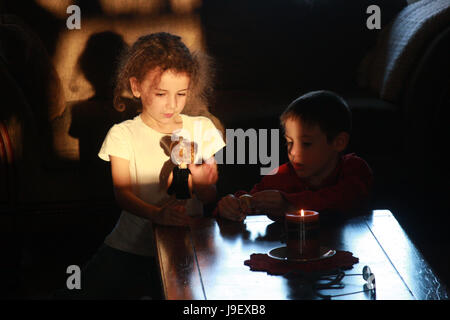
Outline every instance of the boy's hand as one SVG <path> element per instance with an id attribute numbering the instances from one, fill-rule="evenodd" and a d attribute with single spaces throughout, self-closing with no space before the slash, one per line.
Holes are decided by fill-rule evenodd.
<path id="1" fill-rule="evenodd" d="M 269 214 L 273 216 L 283 216 L 288 208 L 290 204 L 284 198 L 280 191 L 276 190 L 265 190 L 252 194 L 253 198 L 253 202 L 256 209 L 257 209 L 263 213 Z"/>
<path id="2" fill-rule="evenodd" d="M 219 213 L 220 216 L 234 221 L 242 221 L 245 219 L 245 215 L 240 209 L 240 205 L 239 201 L 234 195 L 230 194 L 221 199 L 218 203 L 218 207 Z"/>
<path id="3" fill-rule="evenodd" d="M 155 223 L 163 225 L 180 226 L 185 226 L 189 224 L 189 217 L 186 213 L 186 207 L 185 209 L 186 200 L 177 200 L 173 199 L 162 207 L 157 214 L 155 219 Z"/>

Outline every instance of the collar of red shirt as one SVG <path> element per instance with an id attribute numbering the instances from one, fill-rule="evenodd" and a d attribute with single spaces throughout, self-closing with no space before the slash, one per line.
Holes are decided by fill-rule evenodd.
<path id="1" fill-rule="evenodd" d="M 308 189 L 313 190 L 321 189 L 321 188 L 333 185 L 335 185 L 341 172 L 346 158 L 349 157 L 354 156 L 354 153 L 344 155 L 340 156 L 340 157 L 336 166 L 334 170 L 322 181 L 321 185 L 317 186 L 313 186 L 309 184 L 307 180 L 302 179 L 298 177 L 295 171 L 295 170 L 290 162 L 288 162 L 288 167 L 292 176 L 296 177 L 300 182 L 302 184 Z"/>

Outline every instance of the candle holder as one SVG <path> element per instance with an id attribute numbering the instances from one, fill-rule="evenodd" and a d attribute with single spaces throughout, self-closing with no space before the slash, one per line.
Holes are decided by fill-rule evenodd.
<path id="1" fill-rule="evenodd" d="M 287 242 L 287 259 L 314 259 L 320 257 L 321 253 L 319 234 L 319 212 L 308 210 L 300 210 L 302 211 L 289 212 L 285 214 L 285 226 L 287 237 L 286 244 Z"/>

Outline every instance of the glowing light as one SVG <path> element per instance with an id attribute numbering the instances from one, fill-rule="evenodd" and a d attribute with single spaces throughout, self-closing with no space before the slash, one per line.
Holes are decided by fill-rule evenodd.
<path id="1" fill-rule="evenodd" d="M 59 1 L 51 0 L 37 0 L 36 2 L 42 7 L 50 12 L 56 16 L 60 18 L 67 18 L 68 16 L 67 12 L 66 11 L 68 6 L 72 5 L 74 1 L 70 0 L 57 0 Z"/>
<path id="2" fill-rule="evenodd" d="M 304 215 L 304 211 L 305 210 L 301 209 L 301 214 L 302 218 Z"/>
<path id="3" fill-rule="evenodd" d="M 139 15 L 154 14 L 159 12 L 163 6 L 164 2 L 160 0 L 152 1 L 144 0 L 122 1 L 100 0 L 101 6 L 105 13 L 110 15 L 129 14 L 135 14 Z"/>
<path id="4" fill-rule="evenodd" d="M 77 59 L 82 53 L 86 43 L 90 36 L 95 33 L 105 31 L 113 31 L 123 36 L 124 41 L 130 45 L 135 42 L 138 37 L 150 33 L 163 31 L 172 33 L 181 36 L 184 43 L 192 50 L 204 50 L 200 18 L 193 16 L 172 17 L 164 16 L 159 16 L 149 20 L 147 17 L 120 18 L 122 19 L 108 17 L 90 18 L 85 18 L 82 23 L 84 32 L 75 32 L 71 30 L 65 30 L 61 32 L 53 60 L 55 66 L 61 79 L 63 85 L 66 101 L 75 101 L 87 99 L 94 95 L 94 90 L 87 81 L 77 65 Z"/>
<path id="5" fill-rule="evenodd" d="M 199 0 L 171 0 L 170 2 L 173 12 L 177 14 L 189 14 L 193 13 L 195 9 L 199 7 L 201 5 L 201 1 Z"/>

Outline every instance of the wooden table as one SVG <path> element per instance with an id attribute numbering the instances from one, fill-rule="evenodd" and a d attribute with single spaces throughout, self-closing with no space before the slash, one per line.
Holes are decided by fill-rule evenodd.
<path id="1" fill-rule="evenodd" d="M 264 216 L 248 216 L 243 223 L 207 218 L 196 218 L 189 227 L 155 226 L 155 238 L 165 299 L 224 300 L 233 299 L 254 300 L 321 299 L 312 293 L 312 289 L 299 277 L 274 276 L 260 271 L 252 271 L 244 263 L 252 253 L 267 253 L 270 249 L 281 246 L 280 237 L 283 232 L 282 223 L 273 221 Z M 321 221 L 321 244 L 333 249 L 350 251 L 359 261 L 347 274 L 361 273 L 364 266 L 369 265 L 376 278 L 376 300 L 449 299 L 446 289 L 403 230 L 389 210 L 374 210 L 370 214 L 350 219 L 343 222 Z M 323 294 L 340 294 L 361 291 L 365 282 L 362 276 L 350 276 L 343 279 L 346 288 L 335 290 L 319 291 Z M 370 299 L 369 292 L 333 297 L 333 299 Z"/>

